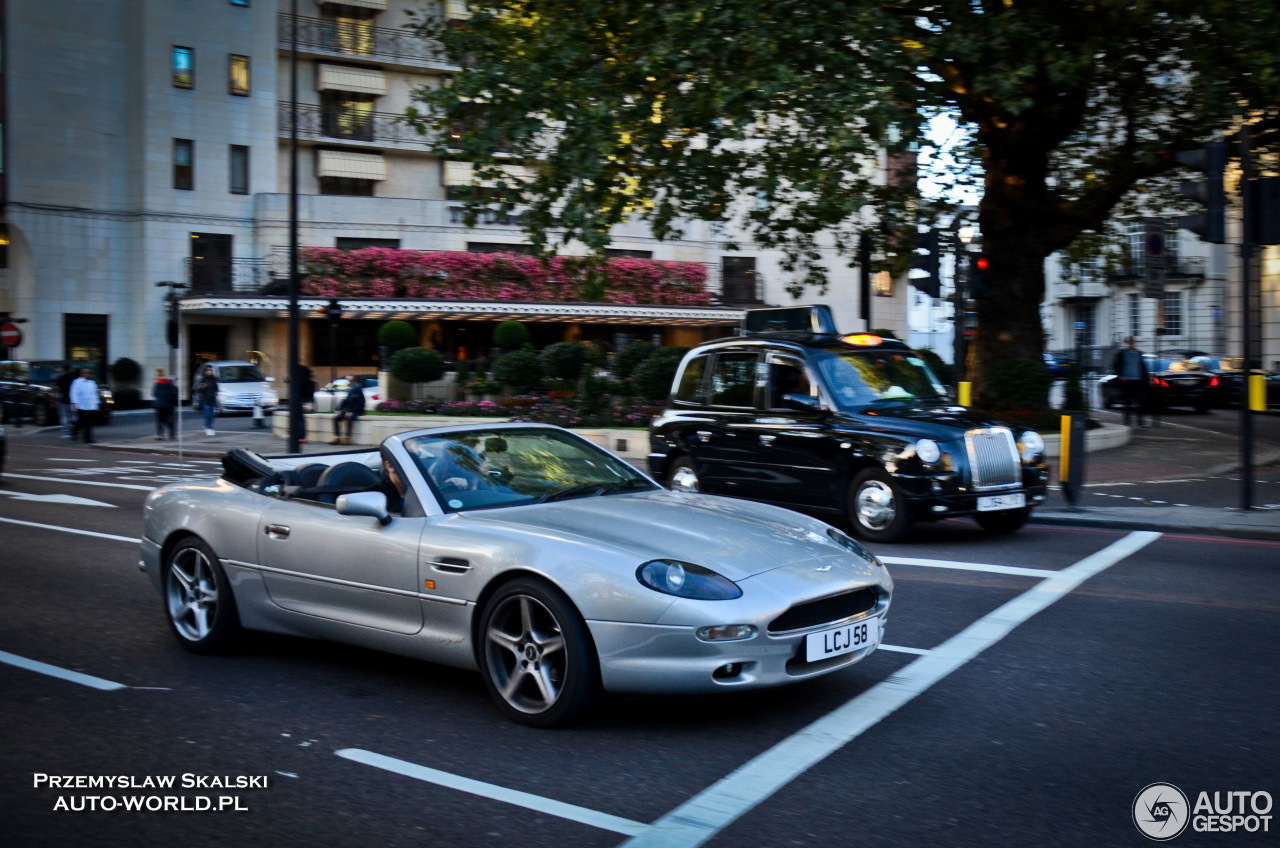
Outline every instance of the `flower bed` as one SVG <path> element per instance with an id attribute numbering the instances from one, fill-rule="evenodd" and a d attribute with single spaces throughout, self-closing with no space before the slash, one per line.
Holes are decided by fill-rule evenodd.
<path id="1" fill-rule="evenodd" d="M 583 257 L 554 256 L 544 261 L 541 257 L 505 253 L 431 252 L 386 248 L 366 248 L 350 251 L 333 248 L 306 248 L 302 253 L 305 274 L 301 291 L 309 296 L 379 298 L 399 297 L 464 301 L 591 302 L 693 306 L 710 305 L 711 297 L 706 288 L 706 268 L 698 263 L 617 257 L 595 264 Z"/>

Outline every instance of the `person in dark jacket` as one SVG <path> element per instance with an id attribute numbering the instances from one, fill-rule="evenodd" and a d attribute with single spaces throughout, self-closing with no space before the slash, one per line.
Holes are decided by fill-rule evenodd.
<path id="1" fill-rule="evenodd" d="M 1124 425 L 1129 425 L 1135 416 L 1138 426 L 1146 426 L 1143 408 L 1149 374 L 1143 355 L 1137 348 L 1135 338 L 1131 336 L 1126 339 L 1126 347 L 1117 352 L 1112 367 L 1123 393 L 1124 411 Z"/>
<path id="2" fill-rule="evenodd" d="M 174 439 L 174 412 L 178 402 L 178 391 L 176 385 L 171 381 L 167 379 L 163 368 L 157 368 L 155 372 L 156 378 L 153 388 L 153 407 L 155 411 L 156 425 L 156 440 Z"/>
<path id="3" fill-rule="evenodd" d="M 329 444 L 351 444 L 355 421 L 365 412 L 365 400 L 363 387 L 354 376 L 347 376 L 349 389 L 346 395 L 335 412 L 333 420 L 334 437 Z M 341 426 L 346 422 L 346 437 L 341 436 Z"/>
<path id="4" fill-rule="evenodd" d="M 213 427 L 213 423 L 217 410 L 218 383 L 212 366 L 206 365 L 195 387 L 195 394 L 201 406 L 203 412 L 205 432 L 205 436 L 215 436 L 216 432 Z"/>

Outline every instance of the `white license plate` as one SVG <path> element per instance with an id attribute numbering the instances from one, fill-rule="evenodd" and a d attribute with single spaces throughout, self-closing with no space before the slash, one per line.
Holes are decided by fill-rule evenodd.
<path id="1" fill-rule="evenodd" d="M 812 662 L 843 654 L 861 650 L 869 646 L 877 645 L 881 639 L 880 618 L 876 617 L 810 634 L 806 638 L 806 661 Z"/>
<path id="2" fill-rule="evenodd" d="M 1025 493 L 1014 493 L 1012 494 L 985 496 L 977 498 L 977 511 L 982 512 L 1012 509 L 1026 507 Z"/>

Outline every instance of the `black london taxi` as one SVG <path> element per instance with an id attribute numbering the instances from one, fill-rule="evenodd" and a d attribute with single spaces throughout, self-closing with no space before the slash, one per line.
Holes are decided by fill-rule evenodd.
<path id="1" fill-rule="evenodd" d="M 664 412 L 651 422 L 649 472 L 671 488 L 758 500 L 806 511 L 844 514 L 858 535 L 869 541 L 894 541 L 906 536 L 914 522 L 970 515 L 989 533 L 1010 533 L 1020 528 L 1045 496 L 1048 471 L 1042 438 L 1035 431 L 1011 429 L 988 415 L 957 405 L 919 355 L 900 341 L 865 333 L 841 335 L 827 306 L 748 310 L 739 336 L 706 342 L 690 350 L 681 362 Z"/>

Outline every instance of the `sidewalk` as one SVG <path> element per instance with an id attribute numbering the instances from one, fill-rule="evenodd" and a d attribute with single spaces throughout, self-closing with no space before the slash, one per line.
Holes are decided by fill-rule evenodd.
<path id="1" fill-rule="evenodd" d="M 1280 444 L 1257 438 L 1253 460 L 1258 487 L 1253 510 L 1240 511 L 1239 485 L 1230 477 L 1240 469 L 1239 441 L 1196 426 L 1167 420 L 1156 426 L 1134 429 L 1126 445 L 1090 453 L 1086 461 L 1086 488 L 1079 506 L 1072 508 L 1059 490 L 1057 459 L 1051 459 L 1051 489 L 1048 501 L 1033 514 L 1033 523 L 1097 527 L 1121 530 L 1146 530 L 1193 535 L 1208 535 L 1280 541 Z M 183 439 L 182 451 L 185 455 L 217 458 L 233 448 L 246 448 L 265 455 L 283 455 L 288 451 L 285 439 L 274 436 L 269 428 L 224 432 L 206 438 L 199 429 Z M 146 437 L 110 440 L 110 431 L 104 427 L 99 449 L 178 454 L 178 443 Z M 1195 503 L 1178 505 L 1165 503 L 1166 490 L 1195 493 Z M 321 453 L 350 449 L 319 442 L 301 444 L 302 453 Z M 1115 424 L 1115 414 L 1095 411 L 1099 419 Z"/>

